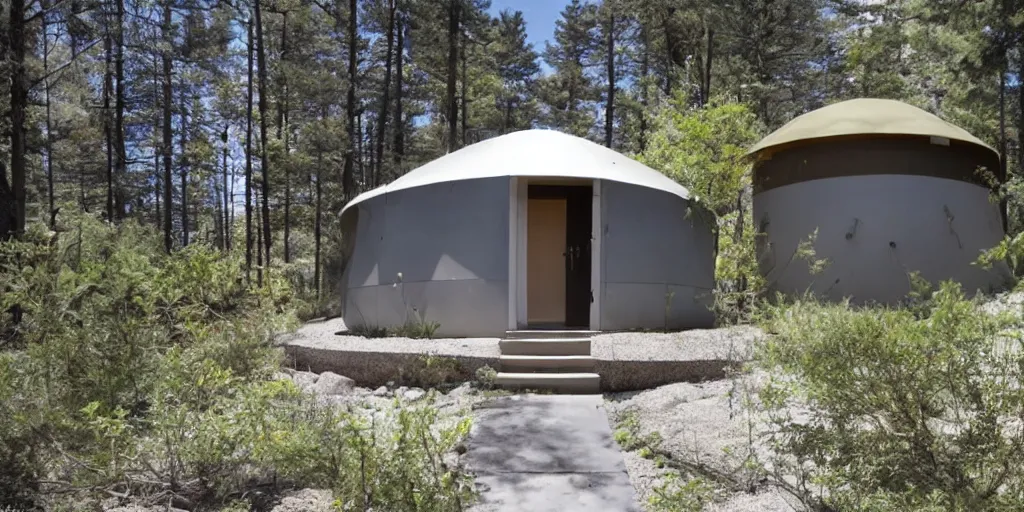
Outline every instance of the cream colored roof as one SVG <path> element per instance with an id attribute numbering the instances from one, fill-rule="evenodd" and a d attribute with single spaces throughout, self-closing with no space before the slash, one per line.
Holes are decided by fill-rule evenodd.
<path id="1" fill-rule="evenodd" d="M 945 121 L 933 114 L 908 104 L 894 100 L 863 98 L 836 103 L 797 117 L 763 139 L 751 148 L 748 154 L 753 154 L 769 148 L 804 140 L 851 135 L 874 135 L 881 134 L 935 136 L 979 145 L 995 152 L 995 150 L 965 130 Z"/>
<path id="2" fill-rule="evenodd" d="M 355 205 L 382 194 L 444 182 L 503 176 L 554 177 L 610 180 L 665 191 L 688 200 L 690 196 L 686 189 L 665 175 L 619 153 L 585 139 L 551 130 L 524 130 L 489 139 L 466 147 L 437 159 L 409 172 L 388 184 L 360 194 L 342 209 L 342 213 Z"/>

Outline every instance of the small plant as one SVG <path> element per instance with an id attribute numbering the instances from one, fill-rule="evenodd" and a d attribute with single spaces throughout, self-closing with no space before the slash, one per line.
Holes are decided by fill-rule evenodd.
<path id="1" fill-rule="evenodd" d="M 367 325 L 359 325 L 351 327 L 347 334 L 369 338 L 402 337 L 416 339 L 428 339 L 433 338 L 436 332 L 440 328 L 440 324 L 436 322 L 425 322 L 411 321 L 397 327 L 387 327 Z"/>
<path id="2" fill-rule="evenodd" d="M 682 475 L 676 472 L 671 472 L 666 476 L 664 481 L 653 489 L 653 494 L 649 500 L 649 504 L 654 512 L 700 512 L 708 505 L 720 498 L 720 492 L 714 485 L 699 477 L 685 479 Z"/>
<path id="3" fill-rule="evenodd" d="M 650 458 L 654 456 L 664 440 L 659 432 L 652 432 L 646 435 L 642 434 L 638 416 L 635 411 L 631 410 L 623 413 L 620 417 L 616 430 L 613 435 L 614 439 L 626 451 L 641 450 L 640 455 L 645 458 Z"/>
<path id="4" fill-rule="evenodd" d="M 476 370 L 475 374 L 477 386 L 482 389 L 486 390 L 490 390 L 494 388 L 496 377 L 497 379 L 497 371 L 488 365 L 484 365 Z"/>
<path id="5" fill-rule="evenodd" d="M 390 331 L 388 335 L 399 337 L 403 337 L 417 339 L 429 339 L 433 338 L 436 332 L 440 328 L 440 324 L 436 322 L 410 321 Z"/>
<path id="6" fill-rule="evenodd" d="M 351 326 L 346 334 L 368 338 L 381 338 L 388 337 L 390 334 L 389 330 L 385 327 L 364 324 L 364 325 Z"/>
<path id="7" fill-rule="evenodd" d="M 458 359 L 450 357 L 427 355 L 418 357 L 410 364 L 404 365 L 400 370 L 398 381 L 406 385 L 416 386 L 425 388 L 438 387 L 460 379 L 467 373 Z"/>

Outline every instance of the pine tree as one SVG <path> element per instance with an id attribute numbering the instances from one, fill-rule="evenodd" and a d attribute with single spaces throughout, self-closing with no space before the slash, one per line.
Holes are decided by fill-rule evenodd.
<path id="1" fill-rule="evenodd" d="M 585 4 L 578 0 L 573 0 L 562 12 L 554 33 L 554 44 L 548 43 L 544 52 L 544 59 L 553 70 L 553 74 L 541 80 L 539 95 L 546 108 L 544 124 L 581 137 L 589 136 L 595 124 L 595 104 L 600 98 L 600 93 L 586 67 L 598 47 L 597 20 L 597 7 L 592 4 Z"/>
<path id="2" fill-rule="evenodd" d="M 502 111 L 501 133 L 506 133 L 531 127 L 537 116 L 537 108 L 534 96 L 536 78 L 540 71 L 537 61 L 538 57 L 531 44 L 527 42 L 526 22 L 521 11 L 504 10 L 499 14 L 497 30 L 497 43 L 494 55 L 498 73 L 502 81 L 502 89 L 499 99 Z"/>

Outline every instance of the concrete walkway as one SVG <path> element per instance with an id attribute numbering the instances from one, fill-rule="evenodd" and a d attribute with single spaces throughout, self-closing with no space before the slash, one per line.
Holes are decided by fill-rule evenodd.
<path id="1" fill-rule="evenodd" d="M 477 486 L 481 493 L 481 502 L 470 510 L 477 512 L 640 512 L 618 445 L 613 440 L 600 395 L 518 395 L 499 398 L 476 409 L 467 456 L 468 467 L 476 473 Z"/>

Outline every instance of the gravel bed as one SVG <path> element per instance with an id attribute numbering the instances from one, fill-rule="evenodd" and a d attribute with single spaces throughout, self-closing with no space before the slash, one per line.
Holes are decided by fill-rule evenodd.
<path id="1" fill-rule="evenodd" d="M 376 338 L 338 334 L 347 328 L 341 318 L 327 320 L 307 323 L 293 333 L 281 337 L 278 342 L 284 345 L 297 345 L 314 349 L 423 354 L 475 357 L 499 357 L 499 338 L 480 338 L 414 339 L 398 337 Z"/>
<path id="2" fill-rule="evenodd" d="M 749 356 L 753 342 L 763 335 L 760 329 L 749 325 L 715 329 L 699 329 L 676 332 L 623 332 L 599 334 L 592 338 L 592 356 L 602 360 L 659 361 L 682 360 L 743 359 Z M 342 318 L 306 323 L 294 333 L 282 337 L 278 342 L 287 345 L 300 345 L 312 348 L 359 351 L 377 351 L 397 353 L 429 353 L 441 355 L 476 357 L 496 357 L 500 355 L 499 338 L 452 338 L 414 339 L 398 337 L 370 338 L 341 334 L 346 329 Z"/>
<path id="3" fill-rule="evenodd" d="M 737 326 L 717 329 L 698 329 L 676 332 L 623 332 L 600 334 L 592 338 L 592 354 L 595 358 L 603 360 L 655 361 L 722 360 L 745 360 L 749 358 L 753 343 L 763 335 L 761 330 L 752 326 Z"/>
<path id="4" fill-rule="evenodd" d="M 1019 314 L 1024 310 L 1024 292 L 1006 292 L 997 295 L 986 301 L 981 307 L 982 311 L 991 314 L 997 314 L 1005 312 L 1011 312 Z"/>
<path id="5" fill-rule="evenodd" d="M 666 468 L 658 468 L 653 460 L 642 458 L 637 451 L 623 451 L 622 455 L 625 466 L 636 495 L 637 501 L 643 510 L 650 510 L 649 502 L 654 493 L 654 488 L 660 484 L 664 476 L 671 471 Z M 609 418 L 610 423 L 615 419 Z"/>
<path id="6" fill-rule="evenodd" d="M 755 387 L 766 377 L 763 373 L 741 376 L 735 383 L 728 379 L 696 383 L 677 383 L 639 392 L 605 394 L 605 404 L 610 423 L 615 426 L 623 415 L 632 412 L 638 421 L 641 436 L 657 432 L 664 438 L 659 450 L 670 454 L 673 460 L 702 465 L 719 473 L 740 476 L 743 455 L 750 447 L 747 423 L 739 397 L 741 387 Z M 783 494 L 773 489 L 763 489 L 756 494 L 736 493 L 706 509 L 723 512 L 794 510 L 795 504 L 791 504 Z M 636 453 L 625 452 L 623 456 L 634 488 L 645 506 L 653 488 L 660 484 L 665 471 L 655 467 L 653 462 L 641 458 Z M 755 444 L 754 449 L 762 453 L 763 448 Z M 726 453 L 727 448 L 734 451 L 730 454 Z"/>

